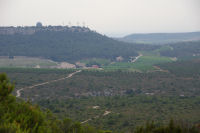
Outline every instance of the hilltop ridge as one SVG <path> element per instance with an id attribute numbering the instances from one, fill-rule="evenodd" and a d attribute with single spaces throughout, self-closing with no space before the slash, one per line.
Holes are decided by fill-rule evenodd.
<path id="1" fill-rule="evenodd" d="M 65 61 L 75 63 L 73 62 L 79 61 L 83 59 L 96 58 L 100 58 L 114 60 L 120 56 L 126 59 L 139 55 L 135 52 L 135 48 L 131 45 L 127 43 L 117 41 L 106 36 L 100 34 L 85 27 L 74 26 L 70 27 L 66 26 L 30 26 L 28 27 L 0 27 L 0 56 L 20 56 L 35 57 L 39 57 L 47 59 L 50 59 L 54 61 L 61 62 Z"/>
<path id="2" fill-rule="evenodd" d="M 37 32 L 47 31 L 62 32 L 68 31 L 75 32 L 92 32 L 89 28 L 85 27 L 74 26 L 70 27 L 66 26 L 40 26 L 42 27 L 34 26 L 27 26 L 23 27 L 19 26 L 16 27 L 11 26 L 7 27 L 0 27 L 0 35 L 11 35 L 16 34 L 31 35 Z"/>
<path id="3" fill-rule="evenodd" d="M 181 33 L 153 33 L 137 34 L 131 34 L 121 38 L 116 39 L 118 40 L 131 43 L 135 43 L 152 44 L 158 44 L 162 45 L 165 44 L 181 42 L 190 41 L 196 41 L 200 40 L 200 32 L 185 32 Z"/>

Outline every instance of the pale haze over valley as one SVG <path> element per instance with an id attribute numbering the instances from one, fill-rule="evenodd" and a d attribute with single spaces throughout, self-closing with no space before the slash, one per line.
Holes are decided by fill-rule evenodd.
<path id="1" fill-rule="evenodd" d="M 200 0 L 0 0 L 0 26 L 28 26 L 35 25 L 39 21 L 43 23 L 43 25 L 76 25 L 82 26 L 84 25 L 103 34 L 114 37 L 118 37 L 133 33 L 147 33 L 170 32 L 187 32 L 200 31 L 200 18 L 199 14 L 200 10 Z"/>

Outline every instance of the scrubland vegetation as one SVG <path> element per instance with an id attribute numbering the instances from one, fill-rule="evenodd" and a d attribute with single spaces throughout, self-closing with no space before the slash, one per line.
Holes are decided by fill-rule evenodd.
<path id="1" fill-rule="evenodd" d="M 0 74 L 0 119 L 0 132 L 5 133 L 53 133 L 57 132 L 62 133 L 107 133 L 112 131 L 100 130 L 86 124 L 82 124 L 79 122 L 75 122 L 70 119 L 63 119 L 65 117 L 61 117 L 62 119 L 59 119 L 55 116 L 48 110 L 44 108 L 40 110 L 40 107 L 36 105 L 32 105 L 29 101 L 25 102 L 21 100 L 17 100 L 11 93 L 14 89 L 14 85 L 10 82 L 5 74 Z M 93 118 L 91 124 L 95 125 L 96 123 L 98 128 L 105 128 L 103 125 L 106 123 L 109 125 L 106 128 L 113 129 L 115 133 L 118 131 L 122 132 L 129 128 L 129 132 L 142 133 L 153 132 L 157 133 L 161 133 L 165 132 L 168 133 L 172 132 L 177 133 L 181 132 L 182 133 L 198 133 L 199 129 L 198 128 L 199 125 L 193 126 L 186 124 L 188 126 L 184 126 L 182 122 L 176 123 L 170 121 L 169 125 L 165 126 L 152 123 L 148 123 L 144 126 L 142 126 L 135 128 L 131 128 L 135 125 L 130 121 L 131 117 L 128 118 L 128 120 L 117 120 L 125 115 L 117 112 L 125 109 L 124 107 L 129 106 L 134 106 L 134 103 L 141 102 L 141 101 L 146 104 L 154 103 L 155 98 L 151 99 L 147 99 L 143 98 L 137 102 L 136 98 L 125 101 L 120 98 L 120 103 L 114 101 L 118 99 L 116 96 L 112 101 L 109 97 L 109 103 L 104 102 L 101 110 L 104 108 L 111 109 L 112 105 L 113 106 L 120 109 L 113 110 L 112 114 L 104 114 L 100 116 Z M 76 107 L 75 111 L 77 115 L 79 110 L 84 110 L 80 108 L 82 107 L 77 105 L 77 102 L 70 102 L 70 107 Z M 129 108 L 135 109 L 135 108 L 140 110 L 138 113 L 142 113 L 141 110 L 146 112 L 144 107 L 145 105 L 139 107 L 137 106 Z M 116 122 L 120 124 L 117 130 L 113 126 Z M 191 103 L 188 105 L 187 99 L 184 99 L 183 103 L 190 107 Z M 138 115 L 137 112 L 132 114 L 127 115 L 133 117 Z M 161 105 L 159 110 L 157 109 L 158 112 L 164 110 Z M 95 100 L 92 104 L 98 105 Z M 55 102 L 57 106 L 60 105 L 59 102 Z M 58 109 L 60 108 L 55 106 L 51 106 Z M 197 111 L 197 114 L 193 114 L 192 116 L 196 115 L 199 116 Z M 134 122 L 141 121 L 141 118 Z M 161 102 L 166 102 L 163 98 Z M 195 104 L 198 104 L 198 100 L 196 100 Z M 155 104 L 157 106 L 159 105 L 156 101 Z M 155 105 L 151 104 L 150 108 Z M 145 118 L 148 118 L 148 116 L 144 115 Z M 177 105 L 173 101 L 173 105 Z M 103 118 L 108 116 L 108 119 Z M 166 113 L 164 117 L 167 117 Z M 126 98 L 131 98 L 130 96 Z M 123 108 L 118 107 L 123 106 Z M 167 102 L 172 103 L 170 101 Z M 177 113 L 179 113 L 180 109 Z M 138 108 L 142 107 L 141 109 Z M 167 104 L 163 103 L 161 104 Z M 92 115 L 86 115 L 91 116 Z M 188 122 L 191 123 L 191 121 Z"/>
<path id="2" fill-rule="evenodd" d="M 90 30 L 85 30 L 80 27 L 72 27 L 71 30 L 56 31 L 40 30 L 29 35 L 23 34 L 6 34 L 0 35 L 0 133 L 111 133 L 196 133 L 200 132 L 200 41 L 168 43 L 172 41 L 167 40 L 168 44 L 163 45 L 147 44 L 140 44 L 121 42 L 107 37 Z M 51 67 L 62 62 L 71 62 L 77 69 L 56 69 Z M 187 39 L 187 37 L 178 34 L 175 41 L 177 37 Z"/>
<path id="3" fill-rule="evenodd" d="M 57 117 L 61 119 L 65 118 L 69 118 L 81 122 L 88 121 L 83 124 L 89 124 L 95 127 L 105 130 L 111 130 L 114 132 L 132 132 L 136 130 L 136 127 L 143 125 L 148 121 L 156 121 L 154 130 L 157 130 L 157 126 L 159 125 L 167 130 L 167 126 L 161 126 L 162 124 L 167 125 L 170 119 L 173 119 L 185 124 L 195 125 L 200 122 L 199 115 L 200 110 L 199 95 L 200 95 L 199 88 L 200 85 L 199 60 L 181 61 L 158 65 L 162 69 L 167 71 L 163 72 L 161 71 L 144 73 L 127 71 L 113 71 L 85 70 L 66 80 L 59 81 L 52 84 L 41 86 L 43 85 L 30 89 L 24 89 L 22 92 L 22 98 L 30 101 L 35 104 L 39 105 L 43 109 L 49 109 Z M 74 69 L 69 70 L 65 69 L 61 70 L 57 69 L 35 69 L 5 68 L 0 70 L 2 72 L 6 72 L 11 79 L 15 84 L 17 90 L 21 88 L 48 81 L 64 77 L 77 70 Z M 111 112 L 106 115 L 103 114 L 107 111 Z M 93 108 L 98 105 L 97 109 Z M 147 129 L 143 128 L 142 131 Z"/>

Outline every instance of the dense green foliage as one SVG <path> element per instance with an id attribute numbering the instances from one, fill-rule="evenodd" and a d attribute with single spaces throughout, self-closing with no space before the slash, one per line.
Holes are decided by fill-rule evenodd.
<path id="1" fill-rule="evenodd" d="M 199 122 L 198 119 L 199 113 L 198 109 L 199 99 L 189 98 L 180 99 L 155 97 L 137 97 L 130 96 L 126 97 L 106 97 L 76 99 L 72 100 L 64 101 L 55 100 L 51 101 L 40 101 L 39 103 L 45 107 L 49 108 L 53 107 L 53 111 L 57 114 L 61 108 L 62 109 L 62 113 L 66 113 L 62 117 L 68 114 L 78 120 L 82 119 L 86 119 L 91 118 L 87 121 L 98 128 L 103 128 L 112 129 L 116 131 L 125 132 L 127 131 L 137 133 L 182 133 L 198 133 L 199 129 L 195 126 L 188 125 L 188 122 L 186 123 L 179 122 L 175 123 L 171 120 L 168 126 L 158 124 L 161 122 L 155 124 L 153 123 L 147 123 L 146 126 L 142 126 L 135 128 L 136 125 L 140 124 L 140 125 L 144 124 L 144 119 L 150 121 L 158 118 L 162 120 L 170 117 L 175 118 L 179 118 L 175 115 L 185 116 L 181 119 L 190 118 L 191 116 Z M 10 82 L 5 74 L 0 74 L 0 132 L 3 133 L 70 133 L 110 133 L 110 131 L 98 130 L 86 124 L 82 124 L 78 122 L 74 122 L 70 119 L 66 119 L 60 120 L 55 117 L 50 111 L 46 110 L 42 110 L 36 105 L 32 105 L 29 101 L 25 102 L 20 100 L 16 101 L 15 97 L 11 95 L 12 90 L 14 89 L 14 85 L 10 83 Z M 188 114 L 189 109 L 185 113 L 183 108 L 189 108 L 192 107 L 192 115 Z M 101 108 L 92 108 L 92 105 L 97 105 Z M 170 112 L 170 110 L 173 110 L 176 109 L 173 116 Z M 153 111 L 148 115 L 146 114 L 149 110 Z M 107 109 L 109 113 L 105 114 Z M 63 108 L 59 107 L 61 104 Z M 165 106 L 169 104 L 171 106 Z M 135 112 L 131 112 L 132 109 Z M 54 110 L 56 108 L 56 113 Z"/>
<path id="2" fill-rule="evenodd" d="M 100 58 L 116 60 L 114 59 L 119 56 L 123 56 L 125 59 L 131 56 L 136 56 L 135 48 L 131 45 L 127 43 L 119 42 L 107 37 L 92 31 L 85 32 L 81 32 L 74 30 L 76 31 L 58 31 L 60 32 L 54 31 L 39 31 L 31 35 L 16 34 L 10 35 L 0 35 L 0 56 L 22 56 L 37 57 L 41 57 L 54 60 L 55 61 L 67 61 L 72 62 L 84 59 L 93 58 Z"/>
<path id="3" fill-rule="evenodd" d="M 57 133 L 106 133 L 103 131 L 101 131 L 87 125 L 83 125 L 83 127 L 80 123 L 76 122 L 73 122 L 73 121 L 69 119 L 59 120 L 55 117 L 48 111 L 42 112 L 38 106 L 36 105 L 32 105 L 30 102 L 16 101 L 15 97 L 11 95 L 12 90 L 14 89 L 14 85 L 10 83 L 6 75 L 4 74 L 0 74 L 0 132 L 3 133 Z"/>
<path id="4" fill-rule="evenodd" d="M 62 118 L 64 116 L 70 117 L 78 121 L 84 122 L 84 121 L 88 120 L 87 123 L 96 127 L 99 127 L 103 129 L 107 129 L 119 132 L 125 132 L 134 130 L 137 126 L 145 124 L 146 121 L 155 121 L 159 123 L 163 123 L 166 124 L 170 118 L 184 121 L 193 124 L 199 123 L 200 121 L 199 117 L 200 113 L 200 107 L 199 103 L 200 97 L 186 97 L 152 96 L 148 96 L 142 95 L 136 96 L 132 94 L 126 96 L 117 96 L 101 97 L 103 96 L 93 97 L 77 98 L 65 100 L 57 98 L 58 99 L 50 99 L 46 100 L 46 99 L 39 101 L 38 104 L 53 111 L 56 115 Z M 107 110 L 111 113 L 104 115 Z M 98 109 L 93 107 L 98 106 Z"/>
<path id="5" fill-rule="evenodd" d="M 154 123 L 155 122 L 149 123 L 149 122 L 145 124 L 147 125 L 139 127 L 138 127 L 134 133 L 198 133 L 199 131 L 198 129 L 193 126 L 192 127 L 187 124 L 181 123 L 182 124 L 178 123 L 174 122 L 176 121 L 171 120 L 167 126 L 161 125 L 159 126 Z"/>
<path id="6" fill-rule="evenodd" d="M 151 93 L 157 95 L 162 95 L 177 96 L 181 95 L 190 96 L 197 96 L 200 94 L 200 90 L 198 89 L 200 85 L 200 78 L 199 74 L 193 74 L 192 71 L 186 75 L 183 73 L 177 76 L 173 73 L 167 72 L 152 72 L 146 73 L 115 71 L 110 72 L 98 71 L 83 71 L 75 75 L 71 78 L 66 80 L 62 80 L 51 84 L 41 86 L 31 89 L 26 89 L 22 91 L 22 97 L 26 98 L 30 98 L 35 100 L 39 100 L 43 98 L 58 99 L 56 98 L 64 99 L 77 97 L 100 96 L 107 96 L 124 95 L 129 94 L 129 90 L 133 95 L 147 94 Z M 18 89 L 53 80 L 61 78 L 68 76 L 71 71 L 63 70 L 52 70 L 33 69 L 31 72 L 31 69 L 5 69 L 0 72 L 6 72 L 12 80 L 16 82 L 16 89 Z M 197 72 L 199 69 L 198 64 L 196 68 Z"/>
<path id="7" fill-rule="evenodd" d="M 200 59 L 195 59 L 191 60 L 187 60 L 174 62 L 171 63 L 161 64 L 159 66 L 163 69 L 167 70 L 176 75 L 180 77 L 194 77 L 194 78 L 198 76 L 199 74 L 200 76 Z"/>
<path id="8" fill-rule="evenodd" d="M 167 50 L 161 51 L 161 55 L 163 56 L 176 57 L 182 59 L 198 58 L 200 57 L 200 41 L 196 41 L 192 42 L 184 42 L 172 44 L 169 46 L 173 48 L 169 50 Z"/>

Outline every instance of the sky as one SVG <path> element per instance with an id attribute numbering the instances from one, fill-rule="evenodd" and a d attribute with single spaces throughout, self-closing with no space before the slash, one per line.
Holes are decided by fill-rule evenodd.
<path id="1" fill-rule="evenodd" d="M 0 26 L 34 26 L 39 20 L 44 25 L 76 25 L 82 26 L 84 25 L 102 34 L 114 37 L 119 37 L 127 35 L 133 33 L 144 33 L 183 32 L 187 32 L 200 31 L 200 0 L 0 0 Z"/>

